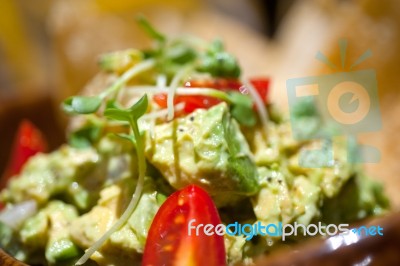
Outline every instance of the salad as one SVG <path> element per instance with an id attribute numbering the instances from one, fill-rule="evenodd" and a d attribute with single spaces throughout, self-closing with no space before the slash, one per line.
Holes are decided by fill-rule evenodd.
<path id="1" fill-rule="evenodd" d="M 346 148 L 344 144 L 338 145 L 331 168 L 304 168 L 299 165 L 299 154 L 305 149 L 319 145 L 322 140 L 298 141 L 293 138 L 289 119 L 268 100 L 269 78 L 243 78 L 237 59 L 225 50 L 222 42 L 218 39 L 208 43 L 193 37 L 187 37 L 170 40 L 151 26 L 142 16 L 138 23 L 154 41 L 154 47 L 142 50 L 131 49 L 104 54 L 99 59 L 100 74 L 95 77 L 85 95 L 73 96 L 63 101 L 62 108 L 71 118 L 67 144 L 46 154 L 46 144 L 38 129 L 26 121 L 21 127 L 10 167 L 6 172 L 7 180 L 0 194 L 0 200 L 4 205 L 0 213 L 0 247 L 21 261 L 34 265 L 231 265 L 237 263 L 251 264 L 254 256 L 271 252 L 277 247 L 301 241 L 307 237 L 302 234 L 288 237 L 284 243 L 279 236 L 235 234 L 207 234 L 187 231 L 193 223 L 216 226 L 220 224 L 288 224 L 299 223 L 305 226 L 318 223 L 328 224 L 351 223 L 367 217 L 384 213 L 388 206 L 388 202 L 379 183 L 369 178 L 359 166 L 346 162 Z M 325 125 L 325 119 L 319 115 L 317 106 L 313 102 L 305 101 L 300 103 L 293 117 L 303 124 L 304 134 L 311 134 Z M 309 157 L 311 162 L 320 158 Z"/>

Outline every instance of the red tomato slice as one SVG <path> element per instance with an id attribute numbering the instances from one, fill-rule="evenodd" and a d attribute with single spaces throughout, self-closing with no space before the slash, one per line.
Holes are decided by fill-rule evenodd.
<path id="1" fill-rule="evenodd" d="M 153 101 L 159 105 L 159 107 L 163 108 L 167 108 L 167 94 L 163 93 L 158 93 L 160 94 L 155 94 L 153 97 Z"/>
<path id="2" fill-rule="evenodd" d="M 193 80 L 191 80 L 185 83 L 185 87 L 189 87 L 212 88 L 220 90 L 228 91 L 231 90 L 238 90 L 242 86 L 241 82 L 237 79 L 216 78 L 216 79 Z"/>
<path id="3" fill-rule="evenodd" d="M 34 155 L 39 152 L 45 152 L 48 145 L 39 129 L 34 126 L 31 122 L 27 120 L 23 120 L 20 124 L 15 138 L 11 155 L 9 163 L 5 171 L 3 176 L 0 181 L 0 189 L 4 188 L 9 178 L 19 173 L 21 169 L 27 160 Z"/>
<path id="4" fill-rule="evenodd" d="M 178 96 L 177 98 L 177 102 L 185 102 L 185 105 L 184 110 L 186 114 L 188 114 L 199 108 L 209 108 L 221 102 L 221 101 L 213 97 L 201 96 Z"/>
<path id="5" fill-rule="evenodd" d="M 198 235 L 195 228 L 189 229 L 189 223 L 194 226 L 201 224 L 205 225 L 210 224 L 214 226 L 221 224 L 217 209 L 214 204 L 210 196 L 202 189 L 195 185 L 190 185 L 176 192 L 169 196 L 160 208 L 154 218 L 149 231 L 144 251 L 142 266 L 160 266 L 164 265 L 177 266 L 222 266 L 226 265 L 226 260 L 223 236 L 215 234 L 211 235 L 205 235 L 203 226 L 198 231 Z"/>
<path id="6" fill-rule="evenodd" d="M 257 91 L 259 95 L 265 103 L 268 102 L 267 96 L 268 96 L 270 82 L 269 78 L 252 78 L 249 80 L 254 87 Z"/>
<path id="7" fill-rule="evenodd" d="M 222 78 L 218 79 L 190 80 L 185 83 L 185 87 L 206 88 L 212 88 L 224 91 L 238 91 L 242 84 L 239 80 L 235 79 L 223 79 Z M 221 101 L 213 97 L 203 96 L 176 96 L 174 100 L 174 104 L 176 104 L 184 102 L 185 104 L 184 112 L 188 114 L 199 108 L 203 108 L 207 109 L 221 102 Z M 267 96 L 269 88 L 269 78 L 251 78 L 250 81 L 257 91 L 260 96 L 264 102 L 267 102 Z M 153 96 L 153 100 L 162 108 L 167 108 L 167 94 L 161 93 Z"/>

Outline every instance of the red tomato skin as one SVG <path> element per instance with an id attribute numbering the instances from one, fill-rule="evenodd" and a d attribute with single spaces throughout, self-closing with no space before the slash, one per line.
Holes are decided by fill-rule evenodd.
<path id="1" fill-rule="evenodd" d="M 34 124 L 27 120 L 23 120 L 20 124 L 14 144 L 11 160 L 10 166 L 10 170 L 12 175 L 18 174 L 27 160 L 34 155 L 39 152 L 45 152 L 47 149 L 47 142 L 40 131 Z"/>
<path id="2" fill-rule="evenodd" d="M 3 175 L 0 180 L 0 190 L 4 188 L 11 177 L 18 174 L 21 170 L 26 161 L 34 155 L 39 152 L 43 152 L 47 151 L 47 143 L 39 129 L 34 126 L 31 122 L 27 120 L 23 120 L 20 124 L 18 128 L 17 133 L 15 137 L 13 146 L 9 162 Z M 0 209 L 2 208 L 0 205 Z"/>
<path id="3" fill-rule="evenodd" d="M 252 78 L 249 80 L 250 82 L 254 87 L 265 104 L 266 103 L 268 102 L 268 96 L 270 84 L 270 79 L 265 77 L 261 77 L 259 78 Z"/>
<path id="4" fill-rule="evenodd" d="M 153 101 L 158 105 L 159 105 L 160 108 L 167 108 L 167 94 L 163 93 L 158 93 L 160 94 L 155 94 L 153 97 Z"/>
<path id="5" fill-rule="evenodd" d="M 199 88 L 212 88 L 224 91 L 238 91 L 243 84 L 237 79 L 230 79 L 218 78 L 216 79 L 192 80 L 185 82 L 185 87 L 190 88 L 190 87 Z M 174 104 L 176 104 L 184 102 L 185 104 L 184 110 L 184 114 L 188 114 L 194 111 L 199 108 L 207 109 L 221 102 L 220 100 L 213 97 L 196 95 L 194 96 L 176 96 L 174 100 Z M 269 78 L 261 77 L 259 78 L 252 78 L 249 80 L 256 90 L 265 104 L 268 100 L 267 97 L 268 95 L 270 82 Z M 157 103 L 161 108 L 167 108 L 167 94 L 163 93 L 153 95 L 153 101 Z"/>
<path id="6" fill-rule="evenodd" d="M 203 265 L 212 266 L 226 266 L 226 257 L 223 237 L 215 234 L 210 236 L 204 234 L 201 229 L 196 236 L 196 229 L 191 230 L 191 235 L 189 235 L 188 224 L 192 219 L 196 219 L 193 225 L 204 224 L 211 224 L 215 226 L 221 223 L 217 210 L 210 196 L 202 189 L 195 185 L 190 185 L 170 195 L 160 208 L 153 220 L 149 232 L 145 247 L 142 264 L 144 266 L 155 266 L 168 265 L 175 266 L 186 265 L 199 266 Z"/>

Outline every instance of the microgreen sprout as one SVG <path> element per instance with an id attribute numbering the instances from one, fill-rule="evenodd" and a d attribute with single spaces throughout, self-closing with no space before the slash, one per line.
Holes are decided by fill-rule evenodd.
<path id="1" fill-rule="evenodd" d="M 132 133 L 128 135 L 125 134 L 120 136 L 131 141 L 135 145 L 138 158 L 139 175 L 135 191 L 126 209 L 115 224 L 98 240 L 92 245 L 78 261 L 75 265 L 81 265 L 87 261 L 93 253 L 97 251 L 103 244 L 113 233 L 121 228 L 127 221 L 134 211 L 140 199 L 142 193 L 146 168 L 144 149 L 144 139 L 138 128 L 138 119 L 145 114 L 148 104 L 147 94 L 144 95 L 144 96 L 128 109 L 124 109 L 111 106 L 105 110 L 104 115 L 109 119 L 128 122 L 131 128 Z"/>
<path id="2" fill-rule="evenodd" d="M 124 84 L 130 80 L 135 76 L 144 72 L 154 67 L 155 65 L 155 59 L 148 59 L 133 66 L 121 75 L 114 83 L 101 93 L 96 96 L 73 96 L 68 98 L 64 101 L 62 106 L 65 112 L 72 114 L 88 114 L 96 112 L 98 110 L 105 98 L 113 94 L 115 95 L 118 91 L 118 90 L 122 88 Z"/>

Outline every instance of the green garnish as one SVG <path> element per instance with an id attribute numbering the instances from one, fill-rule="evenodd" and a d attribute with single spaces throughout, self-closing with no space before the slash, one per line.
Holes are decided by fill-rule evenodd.
<path id="1" fill-rule="evenodd" d="M 252 100 L 248 96 L 244 95 L 239 92 L 230 92 L 228 93 L 214 89 L 201 89 L 197 92 L 202 95 L 218 98 L 226 102 L 230 105 L 231 115 L 241 124 L 245 126 L 253 126 L 256 124 L 257 120 L 253 110 L 253 104 Z"/>
<path id="2" fill-rule="evenodd" d="M 73 96 L 68 98 L 63 102 L 62 107 L 65 112 L 71 114 L 88 114 L 96 112 L 99 108 L 105 98 L 113 94 L 116 95 L 119 90 L 123 87 L 123 85 L 135 76 L 148 70 L 155 66 L 155 62 L 153 59 L 149 59 L 137 64 L 132 67 L 125 72 L 109 87 L 97 96 Z"/>
<path id="3" fill-rule="evenodd" d="M 121 108 L 116 100 L 118 93 L 132 78 L 150 70 L 155 70 L 166 77 L 169 82 L 171 88 L 176 88 L 181 81 L 183 76 L 194 70 L 208 73 L 212 76 L 225 77 L 239 77 L 240 69 L 235 58 L 225 51 L 221 41 L 216 40 L 203 50 L 199 51 L 190 43 L 182 39 L 169 42 L 165 36 L 154 28 L 144 17 L 140 15 L 137 19 L 139 24 L 144 30 L 156 43 L 156 47 L 152 50 L 145 51 L 127 50 L 120 52 L 108 53 L 100 58 L 99 64 L 103 71 L 110 72 L 119 75 L 116 81 L 98 95 L 92 96 L 73 96 L 65 100 L 62 106 L 65 112 L 72 114 L 87 114 L 98 113 L 102 105 L 105 117 L 111 120 L 116 120 L 128 124 L 131 129 L 131 133 L 117 133 L 119 137 L 129 140 L 136 147 L 139 169 L 139 174 L 136 188 L 128 207 L 116 223 L 98 240 L 91 246 L 77 263 L 77 265 L 83 264 L 111 235 L 125 224 L 134 211 L 142 193 L 146 165 L 144 151 L 144 141 L 138 126 L 138 119 L 146 113 L 148 104 L 147 94 L 128 109 Z M 257 122 L 252 109 L 252 102 L 250 98 L 237 92 L 225 92 L 213 89 L 201 89 L 201 94 L 218 98 L 225 101 L 230 105 L 232 115 L 241 125 L 252 126 Z M 77 147 L 86 147 L 96 142 L 98 135 L 102 132 L 100 128 L 95 126 L 87 126 L 73 133 L 70 138 L 70 142 Z M 173 91 L 169 90 L 168 101 L 173 101 Z"/>
<path id="4" fill-rule="evenodd" d="M 87 261 L 93 253 L 97 251 L 103 244 L 113 233 L 121 228 L 127 221 L 134 211 L 138 203 L 142 193 L 146 168 L 144 149 L 144 139 L 139 130 L 138 125 L 138 119 L 145 114 L 148 104 L 147 94 L 144 95 L 144 96 L 128 109 L 126 109 L 111 107 L 105 110 L 104 115 L 109 118 L 115 120 L 128 122 L 132 130 L 131 136 L 121 136 L 128 139 L 136 146 L 138 161 L 139 174 L 136 187 L 128 206 L 124 212 L 115 224 L 98 240 L 92 245 L 78 261 L 75 265 L 81 265 Z"/>
<path id="5" fill-rule="evenodd" d="M 229 93 L 219 90 L 211 88 L 192 88 L 188 90 L 186 88 L 183 93 L 179 87 L 176 92 L 180 95 L 185 95 L 208 96 L 212 97 L 217 98 L 224 101 L 230 105 L 231 113 L 234 118 L 241 124 L 245 126 L 253 126 L 256 124 L 257 120 L 253 110 L 253 102 L 249 97 L 238 92 L 229 92 Z"/>
<path id="6" fill-rule="evenodd" d="M 152 38 L 161 44 L 165 43 L 167 39 L 166 37 L 155 29 L 143 15 L 138 15 L 136 18 L 139 26 L 141 26 L 144 31 Z"/>
<path id="7" fill-rule="evenodd" d="M 200 55 L 200 62 L 198 66 L 197 65 L 197 70 L 209 73 L 213 76 L 218 77 L 232 77 L 236 78 L 240 76 L 241 71 L 236 58 L 232 55 L 224 51 L 224 47 L 222 41 L 218 39 L 211 43 L 205 54 Z"/>
<path id="8" fill-rule="evenodd" d="M 110 86 L 97 96 L 74 96 L 70 97 L 63 102 L 62 106 L 65 112 L 71 114 L 89 114 L 97 112 L 106 98 L 114 99 L 122 87 L 134 77 L 155 67 L 162 74 L 166 75 L 170 81 L 178 75 L 182 68 L 193 69 L 211 74 L 212 76 L 225 77 L 238 77 L 241 71 L 235 58 L 224 50 L 224 46 L 220 40 L 215 40 L 203 51 L 196 50 L 192 43 L 180 39 L 169 42 L 165 36 L 159 32 L 142 16 L 138 16 L 137 20 L 139 24 L 150 37 L 156 41 L 157 47 L 149 51 L 139 51 L 131 49 L 120 52 L 109 53 L 100 57 L 99 65 L 105 71 L 118 73 L 133 64 Z M 254 119 L 247 120 L 245 117 L 250 114 L 249 105 L 247 100 L 239 100 L 236 96 L 230 102 L 234 102 L 236 107 L 232 108 L 234 117 L 242 124 L 247 125 L 254 125 Z M 144 57 L 146 59 L 138 63 L 133 62 L 143 60 Z M 246 114 L 239 114 L 244 110 Z"/>
<path id="9" fill-rule="evenodd" d="M 103 54 L 99 57 L 98 64 L 100 68 L 104 71 L 109 72 L 122 72 L 128 69 L 128 68 L 144 59 L 144 55 L 141 51 L 134 49 L 126 49 L 128 50 L 119 51 Z"/>
<path id="10" fill-rule="evenodd" d="M 255 125 L 257 121 L 256 116 L 253 110 L 253 103 L 251 99 L 249 97 L 238 92 L 232 92 L 229 94 L 229 98 L 232 104 L 231 105 L 231 115 L 242 125 L 250 127 Z"/>
<path id="11" fill-rule="evenodd" d="M 93 146 L 100 138 L 102 134 L 104 126 L 104 123 L 99 119 L 93 116 L 89 118 L 85 124 L 77 130 L 71 133 L 68 137 L 68 142 L 72 147 L 79 148 L 87 148 Z"/>
<path id="12" fill-rule="evenodd" d="M 103 100 L 99 97 L 79 96 L 72 96 L 74 97 L 70 97 L 64 101 L 63 106 L 65 111 L 69 113 L 86 114 L 88 114 L 96 112 L 99 108 Z"/>

